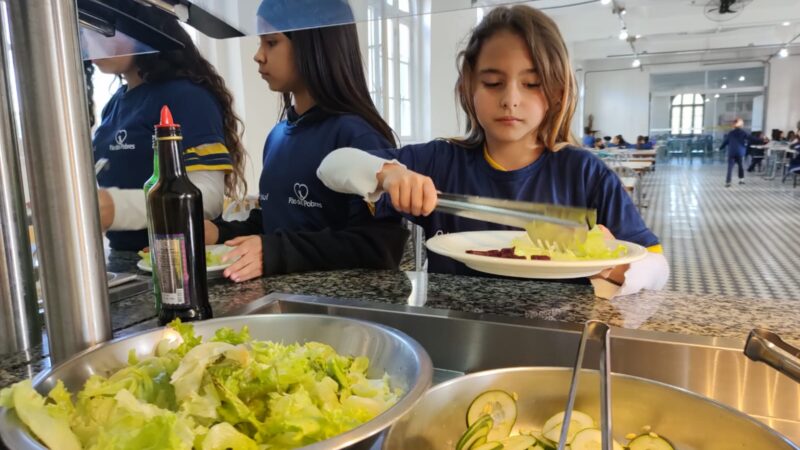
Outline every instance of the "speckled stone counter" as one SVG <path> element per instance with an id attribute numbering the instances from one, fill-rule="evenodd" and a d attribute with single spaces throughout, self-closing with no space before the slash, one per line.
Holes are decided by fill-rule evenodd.
<path id="1" fill-rule="evenodd" d="M 382 304 L 388 303 L 457 311 L 580 323 L 591 318 L 603 320 L 617 327 L 704 336 L 744 339 L 750 329 L 756 326 L 767 328 L 784 336 L 790 342 L 800 344 L 800 329 L 795 314 L 799 300 L 756 300 L 703 295 L 690 295 L 673 292 L 645 292 L 608 301 L 595 298 L 591 286 L 567 283 L 456 276 L 411 272 L 351 270 L 344 271 L 307 273 L 273 277 L 237 284 L 222 280 L 210 280 L 210 297 L 216 316 L 225 315 L 268 294 L 275 292 L 355 299 Z M 111 303 L 112 325 L 116 337 L 156 326 L 153 296 L 148 292 Z M 0 388 L 49 367 L 46 348 L 38 348 L 26 355 L 11 355 L 0 361 Z"/>

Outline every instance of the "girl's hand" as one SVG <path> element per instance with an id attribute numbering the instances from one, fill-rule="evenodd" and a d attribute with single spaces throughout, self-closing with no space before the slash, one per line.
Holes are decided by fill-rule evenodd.
<path id="1" fill-rule="evenodd" d="M 619 286 L 623 285 L 625 281 L 625 274 L 630 267 L 630 264 L 624 264 L 607 269 L 592 277 L 593 278 L 599 278 L 604 279 Z M 606 240 L 613 240 L 614 236 L 604 225 L 597 225 L 602 231 Z"/>
<path id="2" fill-rule="evenodd" d="M 219 230 L 217 226 L 211 221 L 206 219 L 204 222 L 204 240 L 206 245 L 211 245 L 216 244 L 219 238 Z"/>
<path id="3" fill-rule="evenodd" d="M 437 192 L 431 178 L 411 171 L 397 164 L 386 163 L 377 175 L 378 183 L 390 196 L 394 209 L 400 212 L 410 214 L 414 216 L 428 216 L 434 209 L 437 203 Z"/>
<path id="4" fill-rule="evenodd" d="M 224 270 L 223 275 L 236 283 L 249 280 L 263 276 L 263 259 L 262 240 L 259 235 L 253 235 L 239 237 L 225 242 L 224 244 L 235 248 L 227 253 L 222 257 L 222 261 L 226 262 L 239 257 L 239 259 L 230 266 Z"/>

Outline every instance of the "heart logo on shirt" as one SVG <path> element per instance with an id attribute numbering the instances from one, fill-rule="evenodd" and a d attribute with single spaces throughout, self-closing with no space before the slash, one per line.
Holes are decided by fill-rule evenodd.
<path id="1" fill-rule="evenodd" d="M 122 146 L 124 144 L 127 137 L 127 131 L 124 129 L 118 131 L 115 137 L 115 141 L 116 141 L 118 145 Z"/>
<path id="2" fill-rule="evenodd" d="M 295 183 L 293 187 L 294 188 L 294 192 L 298 199 L 303 200 L 305 200 L 308 195 L 309 191 L 307 185 L 299 183 Z"/>

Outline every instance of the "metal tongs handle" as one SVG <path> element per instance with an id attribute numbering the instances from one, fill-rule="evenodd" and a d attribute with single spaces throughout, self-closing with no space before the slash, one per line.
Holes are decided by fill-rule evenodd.
<path id="1" fill-rule="evenodd" d="M 586 224 L 575 221 L 533 212 L 514 209 L 512 205 L 519 202 L 509 201 L 498 201 L 494 199 L 483 199 L 476 197 L 463 196 L 439 192 L 436 209 L 438 211 L 483 221 L 517 227 L 524 228 L 533 221 L 547 222 L 571 228 L 586 228 Z M 495 201 L 496 205 L 484 203 Z M 558 208 L 554 204 L 551 208 Z M 571 209 L 564 206 L 564 210 Z"/>
<path id="2" fill-rule="evenodd" d="M 611 398 L 610 373 L 610 327 L 602 321 L 592 320 L 586 322 L 583 331 L 572 376 L 567 404 L 565 410 L 557 450 L 563 450 L 567 444 L 567 437 L 576 396 L 579 376 L 582 368 L 586 347 L 589 340 L 597 340 L 600 345 L 600 359 L 599 363 L 601 403 L 601 420 L 602 450 L 612 450 Z"/>
<path id="3" fill-rule="evenodd" d="M 744 350 L 744 354 L 753 361 L 762 362 L 772 367 L 797 382 L 800 382 L 800 349 L 790 345 L 781 339 L 779 335 L 762 329 L 753 329 L 748 336 Z"/>

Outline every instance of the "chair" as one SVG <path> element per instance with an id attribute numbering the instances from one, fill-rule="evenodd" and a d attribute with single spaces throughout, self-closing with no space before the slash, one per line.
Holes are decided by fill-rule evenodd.
<path id="1" fill-rule="evenodd" d="M 667 154 L 669 158 L 677 157 L 681 159 L 686 156 L 685 140 L 681 139 L 672 139 L 667 141 Z"/>

